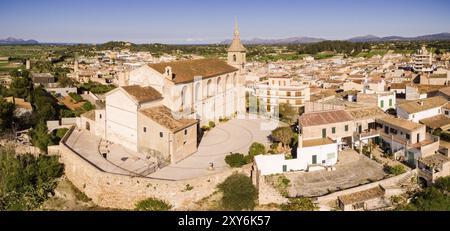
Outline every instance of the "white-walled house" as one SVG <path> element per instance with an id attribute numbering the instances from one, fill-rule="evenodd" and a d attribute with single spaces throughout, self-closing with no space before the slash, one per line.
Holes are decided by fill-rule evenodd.
<path id="1" fill-rule="evenodd" d="M 427 98 L 423 99 L 408 101 L 397 105 L 397 116 L 404 119 L 418 123 L 420 120 L 432 117 L 441 114 L 443 114 L 442 107 L 448 103 L 448 101 L 445 97 L 437 96 L 435 97 Z"/>
<path id="2" fill-rule="evenodd" d="M 161 94 L 152 87 L 142 87 L 135 85 L 131 86 L 125 86 L 117 88 L 106 94 L 106 136 L 107 140 L 118 143 L 127 148 L 134 151 L 138 151 L 138 137 L 137 133 L 138 125 L 138 114 L 139 110 L 149 108 L 161 104 L 163 99 Z"/>
<path id="3" fill-rule="evenodd" d="M 396 96 L 395 92 L 379 92 L 377 93 L 372 93 L 368 94 L 364 93 L 358 93 L 357 96 L 357 102 L 365 105 L 372 106 L 377 106 L 384 111 L 388 111 L 386 110 L 395 108 L 396 102 Z"/>

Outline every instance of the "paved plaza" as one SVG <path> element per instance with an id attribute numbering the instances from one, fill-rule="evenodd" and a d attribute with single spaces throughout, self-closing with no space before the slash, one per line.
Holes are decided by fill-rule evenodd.
<path id="1" fill-rule="evenodd" d="M 340 153 L 340 159 L 335 171 L 324 171 L 289 173 L 285 175 L 290 179 L 291 185 L 289 188 L 289 192 L 290 196 L 296 196 L 315 197 L 324 195 L 333 192 L 380 180 L 386 177 L 387 175 L 383 170 L 382 166 L 376 162 L 358 154 L 352 150 L 348 150 Z"/>
<path id="2" fill-rule="evenodd" d="M 268 145 L 269 143 L 268 137 L 273 129 L 277 127 L 278 123 L 273 121 L 262 119 L 235 119 L 220 124 L 210 131 L 203 137 L 196 153 L 176 164 L 172 164 L 150 175 L 154 177 L 172 179 L 188 179 L 215 173 L 224 169 L 228 168 L 224 160 L 226 155 L 230 154 L 230 152 L 237 152 L 247 154 L 250 146 L 254 141 Z M 208 170 L 209 163 L 213 163 L 215 171 Z"/>
<path id="3" fill-rule="evenodd" d="M 98 137 L 93 135 L 87 131 L 75 129 L 68 139 L 66 143 L 72 149 L 94 165 L 103 170 L 109 172 L 121 174 L 145 176 L 155 178 L 174 180 L 189 179 L 217 173 L 228 168 L 224 160 L 225 156 L 232 152 L 236 152 L 247 154 L 250 145 L 254 142 L 259 142 L 268 145 L 269 143 L 268 137 L 273 129 L 279 126 L 278 122 L 271 120 L 246 118 L 248 119 L 236 119 L 223 123 L 218 124 L 216 127 L 204 135 L 201 141 L 197 152 L 176 164 L 172 164 L 148 175 L 149 171 L 154 168 L 155 163 L 142 154 L 128 150 L 117 144 L 107 144 Z M 106 160 L 101 154 L 106 152 L 102 150 L 109 150 Z M 208 170 L 210 163 L 213 163 L 214 170 Z M 104 145 L 108 145 L 107 149 Z"/>

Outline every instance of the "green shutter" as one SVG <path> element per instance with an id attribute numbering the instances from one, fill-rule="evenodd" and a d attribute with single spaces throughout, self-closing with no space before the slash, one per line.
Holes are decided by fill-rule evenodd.
<path id="1" fill-rule="evenodd" d="M 390 107 L 393 106 L 392 103 L 392 99 L 389 99 L 389 105 Z"/>
<path id="2" fill-rule="evenodd" d="M 322 138 L 326 138 L 326 129 L 322 129 Z"/>
<path id="3" fill-rule="evenodd" d="M 384 102 L 385 101 L 381 100 L 380 105 L 381 108 L 384 108 Z"/>
<path id="4" fill-rule="evenodd" d="M 334 127 L 332 127 L 332 133 L 335 134 L 336 132 L 336 128 Z"/>
<path id="5" fill-rule="evenodd" d="M 345 130 L 347 133 L 348 129 L 348 125 L 345 125 Z"/>

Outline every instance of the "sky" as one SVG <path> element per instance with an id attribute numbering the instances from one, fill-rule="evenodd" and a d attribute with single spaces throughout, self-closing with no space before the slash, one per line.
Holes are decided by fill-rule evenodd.
<path id="1" fill-rule="evenodd" d="M 304 36 L 328 39 L 346 39 L 369 34 L 379 36 L 413 36 L 446 32 L 450 32 L 450 0 L 291 0 L 138 0 L 0 0 L 0 38 L 12 37 L 37 40 L 43 42 L 101 43 L 109 41 L 127 41 L 137 43 L 151 43 L 158 42 L 172 44 L 216 43 L 232 38 L 235 17 L 238 19 L 242 39 L 264 38 L 268 39 Z"/>

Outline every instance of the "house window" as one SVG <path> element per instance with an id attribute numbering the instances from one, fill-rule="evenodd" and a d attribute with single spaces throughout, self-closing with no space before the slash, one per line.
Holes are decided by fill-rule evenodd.
<path id="1" fill-rule="evenodd" d="M 449 115 L 449 112 L 447 111 L 445 111 L 445 115 Z"/>
<path id="2" fill-rule="evenodd" d="M 349 128 L 348 125 L 345 125 L 345 130 L 347 133 Z"/>
<path id="3" fill-rule="evenodd" d="M 384 100 L 381 100 L 380 105 L 381 108 L 384 108 Z"/>
<path id="4" fill-rule="evenodd" d="M 326 128 L 322 129 L 322 138 L 326 138 L 326 129 L 324 129 Z"/>
<path id="5" fill-rule="evenodd" d="M 160 132 L 160 136 L 162 139 L 163 135 L 163 132 Z"/>
<path id="6" fill-rule="evenodd" d="M 147 132 L 147 128 L 145 127 L 143 127 L 143 132 L 146 133 Z"/>
<path id="7" fill-rule="evenodd" d="M 102 114 L 99 114 L 99 118 L 102 119 Z"/>
<path id="8" fill-rule="evenodd" d="M 185 129 L 184 132 L 185 135 L 187 135 L 187 129 Z"/>
<path id="9" fill-rule="evenodd" d="M 441 109 L 438 109 L 438 113 L 440 114 L 441 113 Z"/>
<path id="10" fill-rule="evenodd" d="M 408 134 L 406 134 L 406 139 L 409 140 L 410 140 L 410 135 Z"/>
<path id="11" fill-rule="evenodd" d="M 283 165 L 282 168 L 283 172 L 287 172 L 287 165 Z"/>
<path id="12" fill-rule="evenodd" d="M 388 126 L 384 126 L 384 133 L 389 134 L 389 127 Z"/>
<path id="13" fill-rule="evenodd" d="M 393 128 L 390 128 L 390 132 L 394 134 L 397 134 L 397 130 Z"/>
<path id="14" fill-rule="evenodd" d="M 391 104 L 393 104 L 392 99 L 389 99 L 389 105 L 390 107 L 394 105 Z"/>
<path id="15" fill-rule="evenodd" d="M 332 127 L 332 134 L 335 134 L 336 132 L 336 128 L 334 127 Z"/>
<path id="16" fill-rule="evenodd" d="M 289 90 L 287 93 L 287 96 L 291 96 L 291 92 Z"/>

